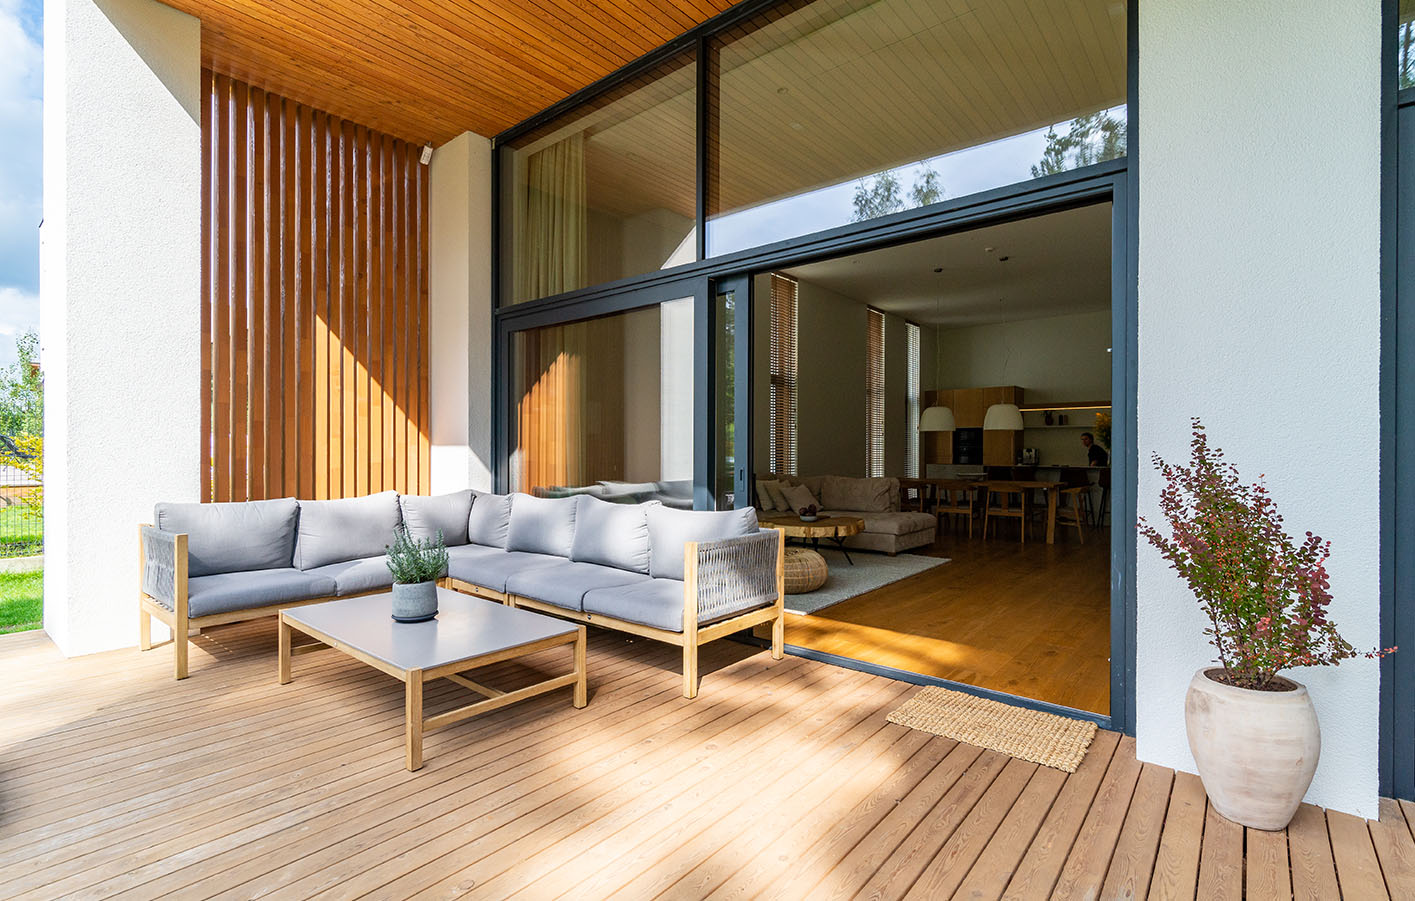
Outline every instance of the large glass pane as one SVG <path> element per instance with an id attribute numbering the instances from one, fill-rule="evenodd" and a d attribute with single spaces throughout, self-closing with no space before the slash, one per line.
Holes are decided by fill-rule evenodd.
<path id="1" fill-rule="evenodd" d="M 871 218 L 1125 155 L 1126 134 L 1126 4 L 1121 0 L 991 0 L 977 5 L 925 0 L 813 0 L 780 7 L 712 41 L 707 248 L 713 256 Z"/>
<path id="2" fill-rule="evenodd" d="M 1415 87 L 1415 0 L 1400 0 L 1398 11 L 1398 80 L 1400 89 Z"/>
<path id="3" fill-rule="evenodd" d="M 611 501 L 636 502 L 653 499 L 679 508 L 693 507 L 693 298 L 689 297 L 621 314 L 518 332 L 513 336 L 513 444 L 510 457 L 512 489 L 552 497 L 589 493 Z"/>
<path id="4" fill-rule="evenodd" d="M 696 260 L 695 56 L 689 51 L 505 146 L 501 151 L 503 259 L 508 261 L 503 303 L 519 303 Z"/>
<path id="5" fill-rule="evenodd" d="M 735 505 L 736 477 L 738 446 L 736 424 L 736 355 L 738 319 L 738 299 L 736 286 L 718 286 L 715 295 L 715 391 L 715 454 L 714 495 L 716 510 L 732 509 Z"/>

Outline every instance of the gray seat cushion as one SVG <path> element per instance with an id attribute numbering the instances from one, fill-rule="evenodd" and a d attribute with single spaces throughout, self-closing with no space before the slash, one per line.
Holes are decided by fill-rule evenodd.
<path id="1" fill-rule="evenodd" d="M 441 532 L 448 547 L 466 544 L 468 540 L 468 526 L 474 493 L 469 489 L 460 491 L 435 496 L 405 495 L 398 496 L 403 522 L 407 525 L 410 535 L 416 539 L 429 539 Z"/>
<path id="2" fill-rule="evenodd" d="M 681 580 L 653 578 L 632 585 L 594 589 L 583 596 L 583 609 L 585 613 L 599 614 L 644 625 L 676 632 L 683 632 L 684 584 Z"/>
<path id="3" fill-rule="evenodd" d="M 938 523 L 933 514 L 916 511 L 902 511 L 875 513 L 846 510 L 824 510 L 821 515 L 858 518 L 864 522 L 864 532 L 894 535 L 905 535 L 924 530 L 934 530 Z"/>
<path id="4" fill-rule="evenodd" d="M 512 575 L 535 568 L 566 563 L 564 558 L 554 556 L 502 550 L 468 545 L 458 549 L 466 552 L 453 555 L 450 548 L 448 574 L 452 578 L 499 592 L 505 592 L 507 581 Z"/>
<path id="5" fill-rule="evenodd" d="M 655 578 L 684 579 L 684 545 L 688 542 L 703 542 L 754 534 L 759 530 L 756 512 L 753 508 L 715 512 L 678 510 L 664 505 L 654 505 L 647 510 L 651 546 L 650 575 Z"/>
<path id="6" fill-rule="evenodd" d="M 189 614 L 194 617 L 269 606 L 336 595 L 337 586 L 333 578 L 291 568 L 282 568 L 217 574 L 193 578 L 188 581 Z"/>
<path id="7" fill-rule="evenodd" d="M 393 582 L 391 573 L 388 568 L 386 554 L 377 556 L 330 564 L 307 571 L 309 574 L 327 576 L 334 580 L 338 597 L 384 589 L 389 589 Z"/>
<path id="8" fill-rule="evenodd" d="M 468 530 L 468 543 L 503 549 L 506 547 L 512 498 L 508 495 L 500 495 L 475 493 L 469 517 Z"/>
<path id="9" fill-rule="evenodd" d="M 306 571 L 333 563 L 382 555 L 393 541 L 395 528 L 401 520 L 397 495 L 393 490 L 362 497 L 317 501 L 301 501 L 295 561 L 296 567 Z"/>
<path id="10" fill-rule="evenodd" d="M 190 578 L 215 574 L 291 567 L 295 543 L 298 502 L 292 498 L 271 500 L 236 503 L 158 503 L 155 508 L 155 526 L 165 531 L 188 534 L 188 572 Z"/>
<path id="11" fill-rule="evenodd" d="M 558 556 L 564 558 L 570 558 L 575 531 L 575 519 L 580 500 L 579 496 L 559 498 L 538 498 L 528 494 L 516 493 L 512 498 L 509 528 L 506 543 L 506 550 Z"/>
<path id="12" fill-rule="evenodd" d="M 531 568 L 512 574 L 507 581 L 505 590 L 509 593 L 550 603 L 570 610 L 583 611 L 583 596 L 590 590 L 623 586 L 650 581 L 646 574 L 631 572 L 612 567 L 580 562 L 562 562 L 555 565 Z"/>
<path id="13" fill-rule="evenodd" d="M 628 505 L 609 502 L 585 495 L 580 499 L 570 557 L 572 561 L 599 564 L 644 574 L 649 573 L 650 547 L 647 515 L 648 505 Z"/>

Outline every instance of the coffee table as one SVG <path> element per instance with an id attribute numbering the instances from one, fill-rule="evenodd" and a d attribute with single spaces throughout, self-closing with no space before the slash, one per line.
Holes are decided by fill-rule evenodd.
<path id="1" fill-rule="evenodd" d="M 864 523 L 862 519 L 842 516 L 820 517 L 812 521 L 802 521 L 799 516 L 787 514 L 760 517 L 760 522 L 771 528 L 781 530 L 787 538 L 794 538 L 811 541 L 813 548 L 818 549 L 820 539 L 825 538 L 834 541 L 845 557 L 848 563 L 853 566 L 853 562 L 844 546 L 844 539 L 864 530 Z"/>
<path id="2" fill-rule="evenodd" d="M 291 682 L 291 656 L 332 647 L 405 683 L 405 757 L 408 771 L 421 769 L 424 733 L 566 686 L 574 686 L 573 707 L 582 709 L 587 704 L 585 627 L 526 610 L 439 588 L 437 618 L 423 623 L 397 623 L 391 619 L 391 593 L 366 595 L 284 610 L 279 615 L 279 683 Z M 573 645 L 573 671 L 510 692 L 484 685 L 463 674 L 470 670 L 565 645 Z M 442 677 L 484 696 L 482 700 L 426 718 L 423 713 L 424 684 Z M 316 642 L 292 646 L 292 633 L 298 631 L 312 637 Z"/>

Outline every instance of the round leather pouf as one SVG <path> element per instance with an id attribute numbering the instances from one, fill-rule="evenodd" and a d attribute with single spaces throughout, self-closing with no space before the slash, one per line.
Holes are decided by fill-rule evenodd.
<path id="1" fill-rule="evenodd" d="M 827 579 L 827 565 L 823 557 L 815 551 L 807 548 L 786 548 L 784 557 L 784 585 L 787 594 L 801 594 L 817 590 L 824 585 Z"/>

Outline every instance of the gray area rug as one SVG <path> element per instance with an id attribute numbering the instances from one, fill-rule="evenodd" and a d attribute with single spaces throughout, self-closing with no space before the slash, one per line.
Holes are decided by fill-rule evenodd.
<path id="1" fill-rule="evenodd" d="M 842 551 L 822 547 L 818 550 L 827 562 L 828 576 L 825 585 L 813 592 L 802 594 L 788 594 L 785 603 L 787 612 L 802 614 L 816 613 L 827 607 L 935 567 L 949 562 L 948 558 L 903 554 L 893 557 L 883 554 L 864 551 L 851 552 L 854 565 L 847 563 Z"/>

